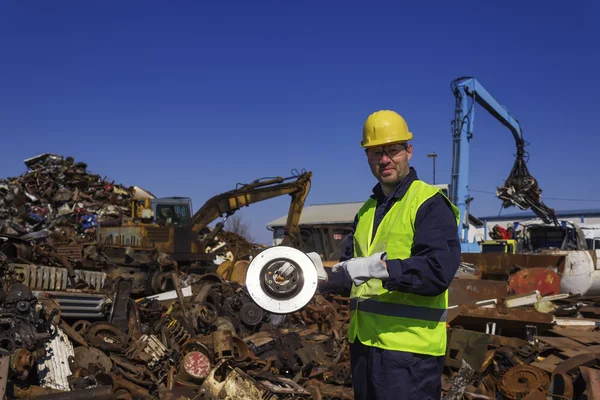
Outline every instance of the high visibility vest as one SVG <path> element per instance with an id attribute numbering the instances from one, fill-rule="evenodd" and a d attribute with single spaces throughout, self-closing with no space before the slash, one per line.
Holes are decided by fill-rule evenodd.
<path id="1" fill-rule="evenodd" d="M 382 287 L 382 280 L 373 278 L 359 286 L 352 285 L 350 297 L 351 318 L 348 332 L 350 344 L 357 340 L 366 345 L 386 349 L 438 356 L 445 355 L 447 338 L 446 325 L 448 301 L 448 290 L 437 296 L 426 296 L 396 291 L 389 291 Z M 393 205 L 381 222 L 372 241 L 374 219 L 377 201 L 372 198 L 366 201 L 358 213 L 358 222 L 354 234 L 354 257 L 365 257 L 380 252 L 387 252 L 387 259 L 406 259 L 410 257 L 414 237 L 416 216 L 420 206 L 427 200 L 438 193 L 444 194 L 439 189 L 416 179 L 411 185 L 405 195 Z M 449 201 L 455 214 L 457 226 L 459 222 L 459 209 Z"/>

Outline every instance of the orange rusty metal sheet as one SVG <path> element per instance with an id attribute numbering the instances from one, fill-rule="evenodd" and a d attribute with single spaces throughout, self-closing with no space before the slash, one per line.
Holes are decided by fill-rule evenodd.
<path id="1" fill-rule="evenodd" d="M 535 268 L 527 268 L 511 275 L 508 283 L 511 294 L 523 294 L 538 290 L 542 296 L 546 296 L 560 294 L 560 276 L 555 272 L 546 268 L 537 267 Z"/>
<path id="2" fill-rule="evenodd" d="M 543 267 L 541 268 L 553 267 L 557 268 L 558 273 L 562 273 L 564 268 L 565 256 L 556 254 L 517 254 L 483 253 L 464 253 L 460 256 L 463 262 L 474 264 L 482 273 L 483 280 L 492 277 L 508 277 L 511 271 L 517 266 L 524 268 L 528 268 Z"/>

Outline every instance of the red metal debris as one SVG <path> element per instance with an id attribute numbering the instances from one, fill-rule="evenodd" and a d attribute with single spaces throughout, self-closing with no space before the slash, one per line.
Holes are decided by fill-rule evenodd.
<path id="1" fill-rule="evenodd" d="M 211 370 L 211 363 L 209 359 L 206 355 L 201 352 L 197 351 L 191 351 L 187 353 L 183 360 L 183 366 L 186 372 L 193 378 L 198 379 L 202 379 L 206 378 L 209 374 Z"/>
<path id="2" fill-rule="evenodd" d="M 538 290 L 542 296 L 544 296 L 560 294 L 560 276 L 555 272 L 547 268 L 541 268 L 528 268 L 520 271 L 510 276 L 508 284 L 510 292 L 514 294 L 523 294 Z"/>

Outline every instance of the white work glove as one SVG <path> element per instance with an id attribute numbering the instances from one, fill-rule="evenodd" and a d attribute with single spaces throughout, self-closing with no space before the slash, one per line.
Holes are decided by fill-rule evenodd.
<path id="1" fill-rule="evenodd" d="M 363 257 L 355 258 L 335 264 L 331 270 L 335 273 L 342 268 L 357 287 L 372 278 L 382 279 L 389 279 L 389 274 L 385 265 L 382 261 L 387 259 L 387 253 L 381 252 L 372 255 L 368 257 Z"/>
<path id="2" fill-rule="evenodd" d="M 306 253 L 309 257 L 315 266 L 317 273 L 319 281 L 325 281 L 325 283 L 328 279 L 328 276 L 324 268 L 321 258 L 319 254 L 315 252 L 309 252 L 311 253 Z"/>

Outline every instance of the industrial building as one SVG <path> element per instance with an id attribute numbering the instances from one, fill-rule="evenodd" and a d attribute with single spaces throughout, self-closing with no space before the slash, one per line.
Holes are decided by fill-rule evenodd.
<path id="1" fill-rule="evenodd" d="M 304 206 L 299 224 L 300 233 L 302 240 L 302 250 L 306 252 L 316 252 L 322 255 L 323 259 L 327 261 L 338 260 L 345 244 L 345 239 L 351 232 L 355 216 L 364 202 L 355 202 L 319 204 Z M 284 230 L 287 220 L 287 214 L 277 219 L 268 223 L 266 228 L 273 232 L 273 245 L 278 245 L 283 238 Z M 478 234 L 482 237 L 484 230 L 483 222 L 473 216 L 470 216 L 469 240 L 472 241 L 478 238 Z M 442 190 L 447 196 L 448 184 L 438 184 Z"/>

